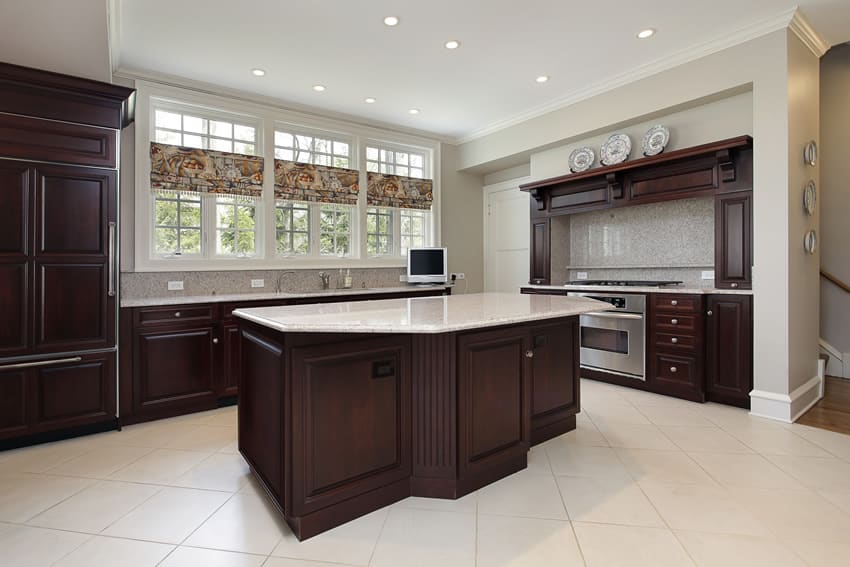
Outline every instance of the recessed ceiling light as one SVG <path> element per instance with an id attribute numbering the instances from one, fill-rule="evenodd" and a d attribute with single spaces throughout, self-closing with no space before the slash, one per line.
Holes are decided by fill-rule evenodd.
<path id="1" fill-rule="evenodd" d="M 318 84 L 312 87 L 314 91 L 319 92 L 325 91 L 326 87 L 322 85 Z"/>
<path id="2" fill-rule="evenodd" d="M 548 81 L 549 80 L 549 76 L 545 75 L 540 75 L 542 76 L 539 76 L 535 79 L 537 83 L 544 83 Z"/>
<path id="3" fill-rule="evenodd" d="M 368 97 L 364 99 L 365 104 L 366 103 L 371 104 L 376 102 L 376 99 L 372 97 Z"/>
<path id="4" fill-rule="evenodd" d="M 259 68 L 255 68 L 251 70 L 252 74 L 259 77 L 263 76 L 266 74 L 265 70 Z"/>
<path id="5" fill-rule="evenodd" d="M 460 46 L 460 42 L 456 40 L 450 40 L 445 43 L 445 47 L 448 49 L 452 50 L 456 49 Z"/>
<path id="6" fill-rule="evenodd" d="M 416 108 L 412 108 L 408 110 L 408 113 L 412 115 L 416 115 L 420 113 L 420 109 Z"/>
<path id="7" fill-rule="evenodd" d="M 640 31 L 636 36 L 640 39 L 645 39 L 649 38 L 655 34 L 655 30 L 650 28 Z"/>
<path id="8" fill-rule="evenodd" d="M 386 16 L 383 21 L 385 25 L 390 26 L 396 26 L 399 22 L 399 18 L 395 16 Z"/>

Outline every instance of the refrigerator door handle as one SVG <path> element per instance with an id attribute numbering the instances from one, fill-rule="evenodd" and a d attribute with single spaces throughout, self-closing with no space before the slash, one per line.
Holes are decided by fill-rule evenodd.
<path id="1" fill-rule="evenodd" d="M 113 298 L 116 294 L 116 285 L 115 278 L 117 270 L 115 265 L 116 259 L 116 227 L 117 223 L 114 221 L 108 222 L 108 256 L 108 296 Z"/>
<path id="2" fill-rule="evenodd" d="M 78 362 L 83 361 L 81 356 L 67 358 L 41 361 L 10 364 L 0 366 L 0 371 L 46 366 L 60 364 Z"/>

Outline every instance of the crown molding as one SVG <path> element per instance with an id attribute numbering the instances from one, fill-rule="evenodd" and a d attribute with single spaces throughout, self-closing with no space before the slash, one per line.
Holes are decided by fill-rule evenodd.
<path id="1" fill-rule="evenodd" d="M 119 0 L 106 0 L 107 20 L 107 41 L 108 55 L 110 63 L 110 80 L 113 74 L 117 72 L 120 60 L 121 32 L 121 5 Z"/>
<path id="2" fill-rule="evenodd" d="M 720 38 L 705 42 L 637 67 L 606 80 L 601 81 L 567 95 L 477 130 L 456 139 L 453 143 L 458 144 L 467 143 L 530 120 L 637 81 L 650 77 L 659 73 L 783 29 L 787 29 L 798 12 L 795 8 L 783 12 L 771 18 L 754 23 Z"/>
<path id="3" fill-rule="evenodd" d="M 813 27 L 810 23 L 800 11 L 796 9 L 789 23 L 788 27 L 816 57 L 821 58 L 831 47 Z"/>

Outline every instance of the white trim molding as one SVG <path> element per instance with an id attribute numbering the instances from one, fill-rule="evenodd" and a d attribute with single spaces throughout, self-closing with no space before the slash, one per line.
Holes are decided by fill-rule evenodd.
<path id="1" fill-rule="evenodd" d="M 788 27 L 816 57 L 820 58 L 829 50 L 830 46 L 820 35 L 800 11 L 796 9 L 788 25 Z"/>
<path id="2" fill-rule="evenodd" d="M 771 419 L 788 423 L 792 423 L 820 400 L 823 396 L 822 385 L 823 379 L 821 365 L 819 367 L 819 373 L 797 388 L 789 394 L 781 394 L 760 390 L 750 391 L 751 405 L 750 415 Z"/>
<path id="3" fill-rule="evenodd" d="M 835 347 L 822 338 L 819 338 L 819 346 L 820 350 L 826 353 L 830 358 L 827 364 L 826 370 L 830 371 L 829 376 L 835 376 L 849 378 L 850 368 L 845 362 L 848 358 L 847 353 L 842 353 Z"/>

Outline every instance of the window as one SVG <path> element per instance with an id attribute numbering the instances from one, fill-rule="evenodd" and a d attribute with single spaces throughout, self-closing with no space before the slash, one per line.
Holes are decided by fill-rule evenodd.
<path id="1" fill-rule="evenodd" d="M 367 171 L 411 177 L 424 178 L 426 163 L 425 154 L 411 151 L 367 146 Z"/>
<path id="2" fill-rule="evenodd" d="M 351 144 L 343 139 L 333 139 L 326 136 L 322 137 L 308 134 L 300 134 L 290 131 L 275 131 L 275 155 L 277 159 L 344 168 L 351 168 Z"/>
<path id="3" fill-rule="evenodd" d="M 327 256 L 349 256 L 351 252 L 352 220 L 352 207 L 332 204 L 330 205 L 322 205 L 320 209 L 320 254 Z"/>
<path id="4" fill-rule="evenodd" d="M 391 209 L 372 207 L 367 210 L 366 227 L 367 225 L 367 253 L 371 256 L 384 256 L 393 254 L 393 212 Z"/>
<path id="5" fill-rule="evenodd" d="M 210 256 L 239 257 L 252 257 L 257 255 L 261 212 L 261 203 L 225 195 L 207 194 L 162 194 L 153 194 L 153 250 L 155 255 L 163 257 Z M 259 154 L 257 126 L 242 121 L 197 110 L 181 109 L 167 105 L 153 109 L 153 139 L 161 143 L 251 155 Z M 214 235 L 216 245 L 209 247 L 204 245 L 207 234 Z"/>
<path id="6" fill-rule="evenodd" d="M 281 202 L 276 205 L 276 231 L 277 253 L 283 255 L 306 255 L 310 253 L 310 211 L 308 205 L 289 202 Z"/>
<path id="7" fill-rule="evenodd" d="M 400 247 L 402 256 L 406 255 L 409 249 L 430 245 L 428 216 L 431 214 L 426 211 L 413 209 L 404 209 L 400 211 Z"/>
<path id="8" fill-rule="evenodd" d="M 155 200 L 154 221 L 154 249 L 156 254 L 164 256 L 199 255 L 201 251 L 201 196 L 177 193 L 172 196 L 157 196 Z"/>

